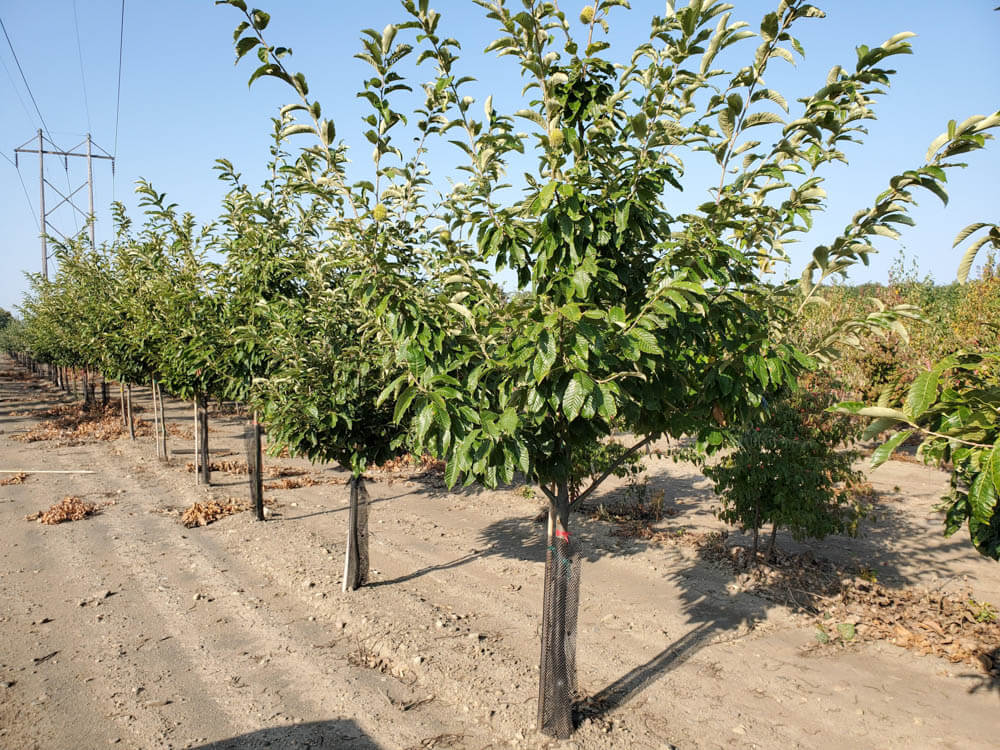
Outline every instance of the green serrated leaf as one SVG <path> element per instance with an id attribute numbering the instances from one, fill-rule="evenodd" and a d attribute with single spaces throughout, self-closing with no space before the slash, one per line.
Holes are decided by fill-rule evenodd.
<path id="1" fill-rule="evenodd" d="M 307 133 L 311 134 L 315 134 L 315 131 L 313 127 L 307 124 L 297 123 L 298 124 L 293 124 L 285 128 L 281 131 L 281 138 L 284 139 L 294 135 Z"/>
<path id="2" fill-rule="evenodd" d="M 914 421 L 920 418 L 927 409 L 933 404 L 937 397 L 938 381 L 938 373 L 933 370 L 922 373 L 911 384 L 903 409 L 906 414 Z"/>
<path id="3" fill-rule="evenodd" d="M 402 417 L 405 413 L 413 399 L 418 394 L 418 389 L 414 386 L 408 386 L 398 399 L 394 410 L 393 421 L 398 425 L 401 421 Z"/>
<path id="4" fill-rule="evenodd" d="M 1000 495 L 1000 438 L 998 438 L 992 449 L 988 458 L 984 460 L 984 473 L 988 474 L 993 484 L 995 491 Z"/>
<path id="5" fill-rule="evenodd" d="M 882 417 L 874 420 L 867 426 L 862 435 L 862 440 L 870 440 L 886 430 L 891 428 L 898 424 L 898 420 L 889 418 Z"/>
<path id="6" fill-rule="evenodd" d="M 416 432 L 416 438 L 418 443 L 423 443 L 427 432 L 434 420 L 435 411 L 433 402 L 427 402 L 418 414 L 414 424 Z"/>
<path id="7" fill-rule="evenodd" d="M 639 350 L 644 353 L 658 355 L 662 355 L 663 352 L 658 343 L 655 335 L 650 331 L 637 327 L 631 332 L 631 336 L 636 340 Z"/>
<path id="8" fill-rule="evenodd" d="M 586 395 L 583 388 L 576 375 L 567 382 L 562 398 L 562 411 L 571 423 L 579 414 L 580 410 L 583 405 Z"/>
<path id="9" fill-rule="evenodd" d="M 868 406 L 860 409 L 854 412 L 861 416 L 874 417 L 874 418 L 883 417 L 906 423 L 909 421 L 907 414 L 895 409 L 885 407 L 873 406 Z"/>
<path id="10" fill-rule="evenodd" d="M 460 474 L 459 462 L 457 457 L 453 457 L 446 463 L 444 474 L 444 478 L 446 485 L 449 489 L 453 488 L 459 478 Z"/>
<path id="11" fill-rule="evenodd" d="M 240 38 L 236 44 L 237 62 L 246 54 L 261 42 L 258 38 L 251 36 Z"/>
<path id="12" fill-rule="evenodd" d="M 877 468 L 887 461 L 898 446 L 902 444 L 912 434 L 913 430 L 904 430 L 895 434 L 885 443 L 874 451 L 872 455 L 872 468 Z"/>
<path id="13" fill-rule="evenodd" d="M 750 114 L 745 120 L 744 129 L 759 125 L 774 124 L 784 124 L 784 120 L 777 114 L 770 112 L 763 111 Z"/>
<path id="14" fill-rule="evenodd" d="M 972 518 L 983 524 L 989 524 L 997 501 L 997 490 L 994 484 L 992 476 L 988 476 L 986 472 L 980 472 L 973 481 L 968 494 L 968 500 Z"/>
<path id="15" fill-rule="evenodd" d="M 516 412 L 512 409 L 508 407 L 501 415 L 497 421 L 497 425 L 506 433 L 513 433 L 517 428 L 519 421 Z"/>
<path id="16" fill-rule="evenodd" d="M 536 216 L 547 210 L 552 201 L 559 183 L 555 181 L 549 181 L 541 190 L 538 196 L 532 204 L 532 211 Z"/>
<path id="17" fill-rule="evenodd" d="M 474 318 L 470 310 L 464 305 L 454 302 L 448 302 L 447 306 L 454 310 L 464 317 L 472 326 L 475 323 Z"/>

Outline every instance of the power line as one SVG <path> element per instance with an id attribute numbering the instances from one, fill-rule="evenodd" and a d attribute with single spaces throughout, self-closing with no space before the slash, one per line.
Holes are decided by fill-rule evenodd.
<path id="1" fill-rule="evenodd" d="M 120 36 L 119 61 L 116 102 L 115 135 L 113 154 L 117 156 L 118 135 L 119 129 L 120 100 L 122 72 L 123 50 L 124 23 L 125 7 L 125 0 L 122 0 L 121 7 Z"/>
<path id="2" fill-rule="evenodd" d="M 50 131 L 46 123 L 25 75 L 24 71 L 5 26 L 0 17 L 0 25 L 25 86 L 43 127 L 51 143 L 56 148 Z M 67 190 L 71 185 L 68 173 L 68 162 L 66 168 Z M 79 224 L 74 215 L 75 222 L 78 228 Z"/>
<path id="3" fill-rule="evenodd" d="M 125 5 L 125 0 L 122 0 L 121 7 L 120 32 L 119 59 L 116 104 L 115 129 L 113 152 L 113 156 L 117 159 L 117 152 L 119 128 L 120 102 L 122 70 Z M 114 161 L 112 161 L 112 193 L 113 201 L 115 200 L 116 184 L 116 174 L 114 168 Z"/>
<path id="4" fill-rule="evenodd" d="M 9 35 L 0 17 L 0 28 L 3 32 L 16 64 L 28 93 L 40 120 L 46 132 L 48 132 L 48 128 L 41 113 L 36 100 L 26 78 L 25 74 L 11 42 Z M 51 141 L 51 134 L 49 134 L 50 139 Z"/>
<path id="5" fill-rule="evenodd" d="M 30 113 L 14 82 L 14 80 L 10 73 L 9 69 L 5 62 L 0 57 L 0 65 L 2 65 L 13 90 L 19 102 L 29 121 L 33 122 L 33 117 Z"/>
<path id="6" fill-rule="evenodd" d="M 17 164 L 2 152 L 0 153 L 11 165 L 15 167 L 24 195 L 29 206 L 30 211 L 36 227 L 40 230 L 38 219 L 35 215 L 35 211 L 18 166 Z"/>
<path id="7" fill-rule="evenodd" d="M 86 80 L 84 69 L 84 65 L 78 19 L 77 1 L 73 0 L 73 10 L 74 22 L 78 51 L 78 55 L 85 105 L 88 127 L 88 131 L 92 131 Z"/>

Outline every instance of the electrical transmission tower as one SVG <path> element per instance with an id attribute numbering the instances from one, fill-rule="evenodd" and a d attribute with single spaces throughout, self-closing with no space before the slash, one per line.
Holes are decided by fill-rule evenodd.
<path id="1" fill-rule="evenodd" d="M 106 159 L 111 161 L 112 174 L 114 174 L 114 158 L 94 142 L 88 132 L 84 141 L 68 151 L 62 150 L 48 138 L 43 135 L 43 131 L 39 129 L 36 136 L 15 149 L 15 167 L 18 162 L 18 153 L 38 153 L 39 159 L 40 213 L 42 273 L 44 279 L 48 281 L 48 265 L 47 236 L 49 228 L 65 240 L 69 240 L 64 233 L 53 227 L 47 217 L 62 205 L 67 204 L 83 216 L 88 222 L 91 245 L 95 248 L 93 173 L 93 159 Z M 87 159 L 87 180 L 74 189 L 68 188 L 65 194 L 45 178 L 44 163 L 44 155 L 62 157 L 67 167 L 69 157 L 82 157 Z M 85 187 L 88 189 L 89 203 L 89 212 L 85 212 L 74 202 L 73 197 Z M 46 186 L 53 191 L 63 200 L 46 210 Z M 104 153 L 100 154 L 92 153 L 95 147 Z M 32 144 L 36 144 L 38 148 L 26 148 Z M 86 151 L 80 151 L 84 146 Z"/>

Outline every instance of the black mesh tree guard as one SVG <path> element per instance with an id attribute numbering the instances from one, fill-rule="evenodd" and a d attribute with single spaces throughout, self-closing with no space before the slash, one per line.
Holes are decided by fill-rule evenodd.
<path id="1" fill-rule="evenodd" d="M 580 564 L 574 552 L 569 534 L 554 510 L 550 509 L 549 530 L 544 583 L 540 675 L 538 709 L 538 728 L 542 733 L 562 739 L 568 738 L 573 732 L 573 707 L 576 689 L 576 648 L 580 577 Z"/>
<path id="2" fill-rule="evenodd" d="M 349 483 L 350 492 L 347 542 L 345 554 L 345 564 L 342 591 L 357 590 L 368 581 L 369 565 L 368 534 L 368 510 L 369 498 L 363 476 L 352 477 Z"/>

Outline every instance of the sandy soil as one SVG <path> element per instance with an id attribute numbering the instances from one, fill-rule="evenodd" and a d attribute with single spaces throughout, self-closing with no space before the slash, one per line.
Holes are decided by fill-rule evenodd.
<path id="1" fill-rule="evenodd" d="M 94 474 L 30 474 L 23 483 L 0 488 L 0 748 L 470 748 L 992 748 L 1000 735 L 999 689 L 973 668 L 880 642 L 816 649 L 813 617 L 741 590 L 732 572 L 699 556 L 692 546 L 616 538 L 607 522 L 580 517 L 575 521 L 584 558 L 578 647 L 579 683 L 593 707 L 570 742 L 556 742 L 534 732 L 543 556 L 539 503 L 527 490 L 446 492 L 434 475 L 383 474 L 370 483 L 372 585 L 350 595 L 339 592 L 347 491 L 341 483 L 266 492 L 279 506 L 266 524 L 242 512 L 203 528 L 185 529 L 175 512 L 199 500 L 247 496 L 241 478 L 216 472 L 212 487 L 197 487 L 184 465 L 193 458 L 190 442 L 172 436 L 170 465 L 155 460 L 152 438 L 95 442 L 20 442 L 12 439 L 40 420 L 26 413 L 69 400 L 42 380 L 15 377 L 12 363 L 0 362 L 0 469 L 89 470 Z M 881 584 L 971 588 L 977 598 L 1000 603 L 1000 566 L 979 558 L 961 535 L 945 540 L 933 505 L 946 486 L 946 474 L 912 463 L 893 462 L 873 473 L 881 518 L 857 540 L 834 537 L 814 546 L 817 555 L 874 571 Z M 670 517 L 663 528 L 718 529 L 710 484 L 689 464 L 647 459 L 649 487 L 664 490 Z M 50 527 L 23 519 L 68 495 L 105 506 L 98 515 Z M 241 420 L 213 416 L 211 438 L 213 459 L 241 458 Z M 189 432 L 191 405 L 168 401 L 167 418 Z M 309 467 L 315 479 L 344 480 L 336 467 Z M 308 467 L 301 460 L 267 459 L 270 465 Z M 597 502 L 611 502 L 623 491 L 611 485 Z M 779 546 L 796 550 L 794 542 L 779 535 Z M 148 391 L 138 389 L 137 399 L 148 406 Z"/>

